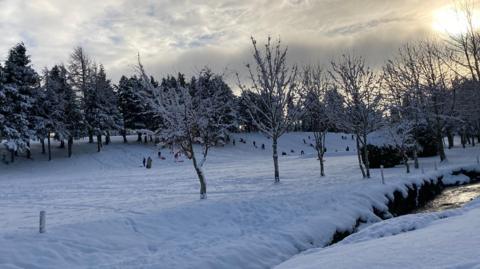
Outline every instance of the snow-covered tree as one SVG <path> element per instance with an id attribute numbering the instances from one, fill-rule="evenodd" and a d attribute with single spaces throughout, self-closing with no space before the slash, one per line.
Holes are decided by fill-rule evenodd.
<path id="1" fill-rule="evenodd" d="M 26 48 L 23 43 L 19 43 L 10 50 L 2 72 L 3 81 L 3 85 L 0 89 L 0 95 L 3 99 L 4 106 L 0 108 L 0 112 L 3 123 L 0 127 L 1 136 L 4 140 L 4 144 L 11 153 L 11 161 L 14 161 L 15 152 L 29 150 L 29 141 L 35 135 L 32 129 L 33 119 L 30 111 L 37 95 L 39 83 L 38 75 L 30 65 L 30 59 L 26 52 Z"/>
<path id="2" fill-rule="evenodd" d="M 93 64 L 91 59 L 86 53 L 82 47 L 76 47 L 72 53 L 70 57 L 68 68 L 69 73 L 70 83 L 74 90 L 80 97 L 80 103 L 82 112 L 84 115 L 85 123 L 87 131 L 89 138 L 89 143 L 93 143 L 93 128 L 88 120 L 90 111 L 89 107 L 93 106 L 87 102 L 92 99 L 89 95 L 92 91 L 93 84 L 92 80 L 93 72 Z"/>
<path id="3" fill-rule="evenodd" d="M 297 82 L 297 67 L 289 67 L 286 61 L 287 49 L 282 48 L 280 40 L 273 44 L 269 36 L 263 52 L 257 46 L 257 41 L 252 37 L 254 65 L 247 65 L 247 69 L 249 73 L 249 80 L 247 84 L 242 84 L 237 74 L 239 86 L 243 92 L 252 91 L 255 95 L 244 94 L 249 107 L 248 111 L 254 123 L 262 133 L 272 140 L 274 171 L 274 179 L 275 183 L 280 182 L 277 147 L 279 138 L 293 126 L 299 119 L 302 114 L 301 103 L 300 87 Z M 250 99 L 252 96 L 259 97 Z"/>
<path id="4" fill-rule="evenodd" d="M 219 114 L 224 108 L 222 102 L 224 97 L 221 91 L 209 88 L 212 87 L 223 87 L 223 81 L 220 77 L 216 76 L 218 81 L 214 83 L 196 83 L 195 90 L 195 94 L 192 94 L 192 90 L 179 84 L 175 86 L 157 86 L 153 84 L 146 74 L 143 67 L 139 61 L 139 70 L 144 84 L 153 94 L 154 98 L 149 101 L 156 114 L 161 116 L 163 120 L 163 127 L 157 131 L 162 142 L 173 147 L 179 147 L 180 152 L 185 153 L 188 158 L 191 159 L 200 183 L 200 198 L 204 200 L 207 196 L 207 188 L 205 176 L 203 169 L 210 148 L 220 141 L 225 139 L 225 134 L 233 125 L 224 119 L 227 115 L 223 116 Z M 201 144 L 200 158 L 197 157 L 197 153 L 194 149 L 194 144 Z"/>
<path id="5" fill-rule="evenodd" d="M 329 113 L 327 112 L 326 101 L 326 97 L 330 83 L 325 73 L 320 66 L 308 66 L 304 68 L 302 83 L 302 86 L 306 95 L 305 108 L 306 112 L 304 113 L 310 117 L 303 117 L 303 119 L 307 119 L 310 121 L 308 125 L 313 133 L 315 140 L 315 149 L 317 152 L 317 156 L 320 163 L 320 175 L 325 177 L 324 167 L 325 141 L 326 135 L 329 129 L 331 121 L 329 117 Z"/>
<path id="6" fill-rule="evenodd" d="M 445 129 L 448 123 L 454 118 L 455 106 L 455 99 L 454 92 L 451 91 L 452 73 L 448 66 L 445 64 L 445 60 L 441 56 L 439 45 L 431 41 L 419 42 L 419 54 L 417 59 L 420 71 L 420 77 L 422 86 L 421 88 L 424 95 L 426 118 L 430 126 L 432 126 L 435 134 L 435 140 L 438 146 L 438 152 L 441 161 L 446 161 L 446 157 L 443 138 Z"/>
<path id="7" fill-rule="evenodd" d="M 62 64 L 61 66 L 55 66 L 50 73 L 50 79 L 55 81 L 56 87 L 54 88 L 58 99 L 58 109 L 62 114 L 57 123 L 56 131 L 61 138 L 67 139 L 68 158 L 72 156 L 72 152 L 73 142 L 75 138 L 81 138 L 84 134 L 84 121 L 80 106 L 79 96 L 75 92 L 69 81 L 68 72 Z"/>
<path id="8" fill-rule="evenodd" d="M 458 122 L 458 131 L 461 137 L 462 146 L 464 146 L 468 140 L 467 137 L 471 137 L 472 145 L 475 145 L 474 138 L 476 136 L 479 144 L 480 142 L 480 92 L 477 88 L 479 84 L 473 80 L 464 78 L 455 81 L 453 86 L 452 86 L 456 93 L 457 104 L 455 107 L 455 113 L 460 120 Z"/>
<path id="9" fill-rule="evenodd" d="M 143 129 L 146 127 L 143 121 L 143 115 L 145 103 L 141 92 L 142 86 L 143 88 L 141 81 L 135 76 L 129 78 L 122 76 L 117 87 L 118 107 L 122 117 L 122 134 L 124 143 L 128 143 L 127 142 L 126 134 L 128 129 L 132 130 L 137 129 Z"/>
<path id="10" fill-rule="evenodd" d="M 218 123 L 210 127 L 218 127 L 222 128 L 225 126 L 229 126 L 232 128 L 237 125 L 237 119 L 236 121 L 237 112 L 235 108 L 235 98 L 231 89 L 224 81 L 222 76 L 215 74 L 207 67 L 199 73 L 198 77 L 193 77 L 189 85 L 188 86 L 190 90 L 190 94 L 195 100 L 200 99 L 206 99 L 215 100 L 211 107 L 210 114 L 211 120 Z M 216 133 L 221 132 L 225 132 L 228 130 L 212 130 Z M 226 133 L 225 133 L 220 136 L 226 137 Z"/>
<path id="11" fill-rule="evenodd" d="M 370 177 L 368 154 L 368 134 L 377 129 L 380 125 L 382 120 L 380 84 L 380 79 L 378 75 L 366 65 L 364 58 L 352 55 L 343 55 L 341 59 L 337 62 L 332 62 L 332 67 L 331 76 L 338 87 L 341 91 L 344 97 L 344 102 L 345 114 L 334 120 L 336 124 L 342 126 L 342 129 L 355 134 L 356 138 L 358 161 L 363 177 Z"/>
<path id="12" fill-rule="evenodd" d="M 110 81 L 107 79 L 105 71 L 102 65 L 95 67 L 90 77 L 91 81 L 90 82 L 92 86 L 88 89 L 85 99 L 86 109 L 85 117 L 87 122 L 97 139 L 97 150 L 99 153 L 103 146 L 102 139 L 103 134 L 106 138 L 105 144 L 110 143 L 110 131 L 120 129 L 121 124 L 121 119 L 117 104 L 117 99 Z"/>

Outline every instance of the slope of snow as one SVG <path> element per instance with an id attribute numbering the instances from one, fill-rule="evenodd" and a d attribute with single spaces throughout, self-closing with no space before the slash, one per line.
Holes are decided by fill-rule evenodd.
<path id="1" fill-rule="evenodd" d="M 158 148 L 133 142 L 123 145 L 118 137 L 100 153 L 96 153 L 96 147 L 85 142 L 75 145 L 73 159 L 66 159 L 64 150 L 55 148 L 54 159 L 50 163 L 34 149 L 34 161 L 22 159 L 11 165 L 0 164 L 0 206 L 2 214 L 0 221 L 0 268 L 263 268 L 273 266 L 304 250 L 328 243 L 336 230 L 349 230 L 359 217 L 368 222 L 375 222 L 379 220 L 372 212 L 372 206 L 385 210 L 386 194 L 391 194 L 398 189 L 405 191 L 405 182 L 420 182 L 423 177 L 449 173 L 453 168 L 474 163 L 478 148 L 448 150 L 449 162 L 440 166 L 440 171 L 434 171 L 433 158 L 421 160 L 427 174 L 423 176 L 419 170 L 407 176 L 402 167 L 385 170 L 387 184 L 381 185 L 379 170 L 372 170 L 372 179 L 362 180 L 357 164 L 354 141 L 340 139 L 341 134 L 327 135 L 326 178 L 319 178 L 319 165 L 307 133 L 292 133 L 280 138 L 279 152 L 288 154 L 280 158 L 281 184 L 274 185 L 270 141 L 259 134 L 247 134 L 235 135 L 236 144 L 212 150 L 205 166 L 208 189 L 208 200 L 199 201 L 199 185 L 190 161 L 175 162 L 168 149 L 160 150 L 167 160 L 160 160 L 157 156 Z M 37 234 L 39 210 L 47 210 L 47 234 Z M 148 170 L 142 167 L 142 158 L 150 155 L 154 160 L 152 169 Z M 247 140 L 245 144 L 239 142 L 240 138 Z M 261 150 L 261 144 L 265 144 L 266 150 Z M 253 147 L 254 140 L 258 148 Z"/>
<path id="2" fill-rule="evenodd" d="M 294 258 L 276 267 L 280 269 L 295 268 L 303 269 L 312 268 L 427 268 L 453 268 L 464 269 L 480 268 L 480 257 L 479 253 L 480 239 L 480 199 L 476 199 L 464 208 L 445 211 L 445 212 L 408 215 L 392 219 L 376 224 L 348 237 L 340 243 L 327 248 L 314 250 Z"/>

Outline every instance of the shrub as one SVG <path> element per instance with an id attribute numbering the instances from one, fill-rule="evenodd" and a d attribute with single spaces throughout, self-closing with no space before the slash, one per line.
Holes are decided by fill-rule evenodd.
<path id="1" fill-rule="evenodd" d="M 374 145 L 367 145 L 368 151 L 368 156 L 370 168 L 380 168 L 380 165 L 382 165 L 386 168 L 393 167 L 402 163 L 402 157 L 399 150 L 395 147 L 391 145 L 376 146 Z M 361 148 L 363 154 L 364 148 Z M 364 157 L 362 153 L 362 162 Z"/>

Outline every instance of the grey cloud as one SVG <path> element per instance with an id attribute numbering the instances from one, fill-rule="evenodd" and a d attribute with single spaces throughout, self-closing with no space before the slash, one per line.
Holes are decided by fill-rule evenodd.
<path id="1" fill-rule="evenodd" d="M 185 0 L 144 1 L 124 0 L 81 0 L 75 1 L 53 0 L 34 1 L 22 0 L 0 0 L 0 59 L 4 58 L 9 48 L 19 41 L 25 41 L 37 69 L 68 61 L 68 56 L 75 45 L 82 45 L 97 62 L 103 63 L 112 79 L 117 80 L 121 74 L 132 74 L 138 51 L 151 73 L 157 76 L 179 72 L 191 75 L 206 65 L 219 72 L 226 70 L 230 74 L 238 70 L 243 70 L 244 64 L 251 60 L 250 35 L 256 36 L 261 43 L 269 35 L 282 38 L 283 43 L 289 46 L 289 60 L 299 63 L 317 60 L 328 62 L 332 57 L 346 50 L 356 50 L 375 62 L 380 62 L 400 44 L 428 31 L 429 27 L 428 15 L 435 9 L 446 4 L 450 0 L 388 0 L 285 0 L 279 1 L 257 0 L 207 0 L 203 1 Z"/>

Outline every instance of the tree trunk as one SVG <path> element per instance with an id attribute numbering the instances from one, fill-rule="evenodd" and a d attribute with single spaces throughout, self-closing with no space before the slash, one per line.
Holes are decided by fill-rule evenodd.
<path id="1" fill-rule="evenodd" d="M 68 146 L 67 144 L 68 150 L 68 157 L 70 158 L 72 155 L 73 138 L 71 135 L 68 139 Z"/>
<path id="2" fill-rule="evenodd" d="M 12 164 L 15 160 L 15 150 L 11 149 L 10 152 L 10 161 Z"/>
<path id="3" fill-rule="evenodd" d="M 127 134 L 126 129 L 123 129 L 122 132 L 123 139 L 123 143 L 128 143 L 127 137 L 126 132 Z"/>
<path id="4" fill-rule="evenodd" d="M 202 168 L 198 166 L 196 158 L 192 148 L 192 161 L 200 183 L 200 199 L 206 199 L 207 197 L 207 189 L 205 177 L 203 172 Z"/>
<path id="5" fill-rule="evenodd" d="M 454 137 L 452 133 L 450 132 L 452 131 L 448 131 L 447 133 L 448 143 L 448 148 L 450 149 L 454 147 Z"/>
<path id="6" fill-rule="evenodd" d="M 319 157 L 318 155 L 320 162 L 320 176 L 323 177 L 325 176 L 324 169 L 324 165 L 323 154 L 319 154 Z"/>
<path id="7" fill-rule="evenodd" d="M 142 134 L 141 133 L 137 133 L 137 142 L 142 142 Z"/>
<path id="8" fill-rule="evenodd" d="M 28 146 L 27 151 L 27 159 L 31 159 L 31 152 L 30 145 L 30 141 L 27 142 L 27 148 Z"/>
<path id="9" fill-rule="evenodd" d="M 443 140 L 441 134 L 439 134 L 437 133 L 438 152 L 440 157 L 440 161 L 442 162 L 446 160 L 446 155 L 445 153 Z"/>
<path id="10" fill-rule="evenodd" d="M 99 135 L 97 135 L 97 152 L 100 152 L 101 151 L 102 143 L 102 138 L 101 134 Z"/>
<path id="11" fill-rule="evenodd" d="M 360 146 L 359 139 L 358 135 L 356 135 L 356 142 L 357 150 L 357 154 L 359 165 L 363 178 L 366 178 L 366 174 L 364 170 L 362 162 L 361 153 L 362 151 Z"/>
<path id="12" fill-rule="evenodd" d="M 94 141 L 93 136 L 93 132 L 90 128 L 88 131 L 89 143 L 93 143 Z"/>
<path id="13" fill-rule="evenodd" d="M 403 155 L 404 163 L 406 167 L 406 172 L 407 174 L 410 173 L 410 166 L 408 162 L 409 158 L 408 159 L 408 155 L 406 151 L 407 150 L 403 150 Z"/>
<path id="14" fill-rule="evenodd" d="M 367 140 L 367 134 L 365 131 L 363 136 L 364 150 L 364 157 L 366 174 L 367 178 L 370 178 L 370 174 L 369 159 L 368 153 Z"/>
<path id="15" fill-rule="evenodd" d="M 51 161 L 51 142 L 50 133 L 49 131 L 47 135 L 47 139 L 48 155 L 48 160 Z"/>
<path id="16" fill-rule="evenodd" d="M 63 139 L 61 139 L 60 142 L 60 148 L 63 148 L 61 149 L 65 148 L 65 143 Z"/>
<path id="17" fill-rule="evenodd" d="M 110 141 L 111 141 L 110 138 L 110 132 L 108 131 L 107 130 L 106 135 L 105 144 L 108 145 L 109 145 Z"/>
<path id="18" fill-rule="evenodd" d="M 414 164 L 414 168 L 416 169 L 419 169 L 418 152 L 418 144 L 416 141 L 414 147 L 413 152 Z"/>
<path id="19" fill-rule="evenodd" d="M 279 173 L 278 160 L 277 143 L 277 137 L 273 137 L 272 140 L 273 141 L 272 145 L 273 153 L 274 171 L 274 183 L 278 183 L 280 182 Z"/>
<path id="20" fill-rule="evenodd" d="M 317 156 L 320 163 L 320 176 L 323 177 L 325 176 L 324 169 L 324 161 L 323 159 L 324 155 L 325 133 L 323 132 L 314 132 L 315 141 L 316 145 Z"/>
<path id="21" fill-rule="evenodd" d="M 45 143 L 44 138 L 41 138 L 40 140 L 42 148 L 42 152 L 40 153 L 45 154 L 46 152 L 45 147 Z"/>
<path id="22" fill-rule="evenodd" d="M 148 140 L 146 133 L 144 136 L 144 143 L 146 144 L 148 142 L 147 138 Z"/>
<path id="23" fill-rule="evenodd" d="M 467 147 L 466 146 L 466 143 L 465 134 L 463 131 L 461 134 L 461 143 L 463 148 Z"/>

